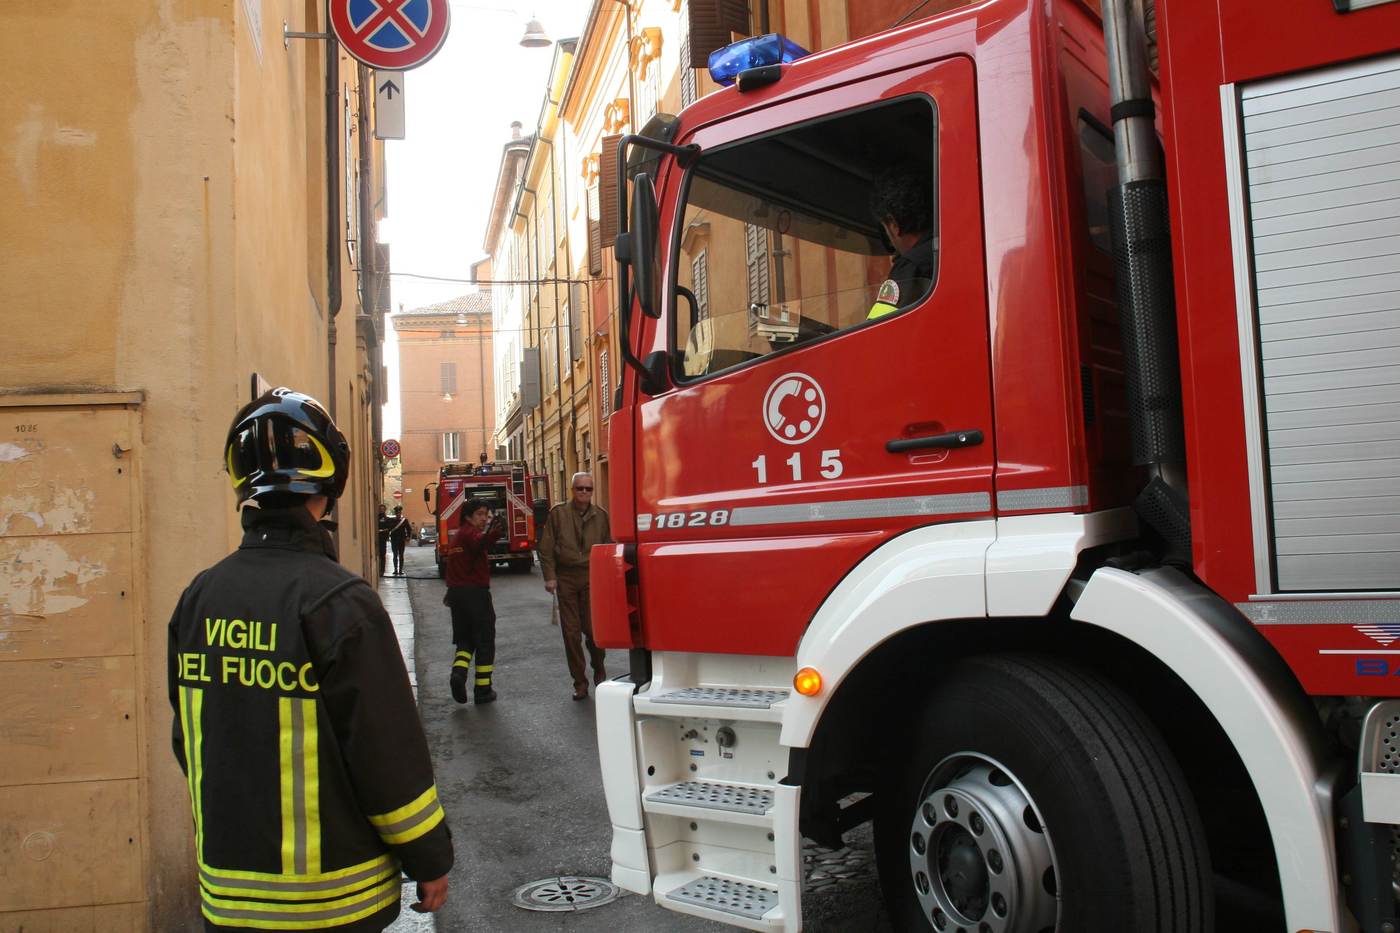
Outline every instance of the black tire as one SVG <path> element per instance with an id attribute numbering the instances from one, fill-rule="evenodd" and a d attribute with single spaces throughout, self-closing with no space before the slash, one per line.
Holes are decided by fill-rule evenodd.
<path id="1" fill-rule="evenodd" d="M 1126 695 L 1100 676 L 1050 657 L 1022 656 L 972 657 L 943 674 L 901 748 L 893 750 L 875 821 L 875 847 L 882 889 L 896 929 L 983 932 L 1027 928 L 1065 933 L 1204 933 L 1214 930 L 1211 876 L 1205 837 L 1195 802 L 1157 729 Z M 1022 826 L 1006 819 L 978 839 L 956 822 L 967 824 L 973 811 L 981 827 L 1016 807 L 981 809 L 977 801 L 1004 802 L 998 795 L 1020 791 L 1029 803 Z M 1011 883 L 1001 875 L 1012 863 L 1032 868 L 1044 891 L 1022 884 L 1014 898 L 1002 897 L 998 917 L 992 885 Z M 939 809 L 947 790 L 970 794 L 952 816 Z M 950 901 L 967 909 L 961 918 L 944 914 L 939 929 L 932 915 Z M 1000 838 L 1012 852 L 996 854 L 989 840 L 1006 828 Z M 1042 872 L 1035 856 L 1048 854 L 1053 864 Z M 920 880 L 917 869 L 923 865 L 936 878 Z"/>
<path id="2" fill-rule="evenodd" d="M 511 567 L 512 571 L 518 574 L 527 574 L 531 572 L 533 565 L 533 558 L 522 558 L 511 561 Z"/>

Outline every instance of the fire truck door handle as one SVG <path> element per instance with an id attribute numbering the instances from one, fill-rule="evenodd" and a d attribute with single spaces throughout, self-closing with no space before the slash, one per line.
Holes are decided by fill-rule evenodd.
<path id="1" fill-rule="evenodd" d="M 958 448 L 979 445 L 984 441 L 983 432 L 978 429 L 969 429 L 919 437 L 897 438 L 886 442 L 885 447 L 888 452 L 897 453 L 911 450 L 933 448 Z"/>

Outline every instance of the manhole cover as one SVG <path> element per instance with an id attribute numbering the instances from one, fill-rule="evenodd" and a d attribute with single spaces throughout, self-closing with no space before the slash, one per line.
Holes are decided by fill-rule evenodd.
<path id="1" fill-rule="evenodd" d="M 533 911 L 579 911 L 599 906 L 615 900 L 619 894 L 618 887 L 605 879 L 580 876 L 560 876 L 528 883 L 516 889 L 512 897 L 513 904 L 520 908 Z"/>

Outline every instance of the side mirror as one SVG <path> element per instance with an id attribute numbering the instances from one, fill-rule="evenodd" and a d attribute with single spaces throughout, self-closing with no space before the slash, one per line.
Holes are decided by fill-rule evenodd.
<path id="1" fill-rule="evenodd" d="M 542 498 L 536 498 L 532 504 L 532 508 L 535 525 L 537 530 L 542 527 L 548 517 L 549 505 L 547 500 Z"/>
<path id="2" fill-rule="evenodd" d="M 423 489 L 423 499 L 426 505 L 431 503 L 431 497 L 429 489 Z"/>
<path id="3" fill-rule="evenodd" d="M 654 185 L 649 174 L 641 173 L 634 179 L 628 233 L 631 238 L 631 254 L 633 277 L 640 307 L 643 313 L 655 320 L 662 315 L 660 288 L 661 276 L 658 239 L 659 231 L 659 213 Z"/>

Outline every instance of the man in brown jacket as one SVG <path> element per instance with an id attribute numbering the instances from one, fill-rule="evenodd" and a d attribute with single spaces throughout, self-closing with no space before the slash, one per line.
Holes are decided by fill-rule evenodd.
<path id="1" fill-rule="evenodd" d="M 605 652 L 594 643 L 589 600 L 589 558 L 592 545 L 612 542 L 607 512 L 593 505 L 594 480 L 590 473 L 579 472 L 572 477 L 572 499 L 553 508 L 548 516 L 537 547 L 547 591 L 557 596 L 566 656 L 574 687 L 573 700 L 585 700 L 589 695 L 580 634 L 589 654 L 595 687 L 605 679 Z"/>

